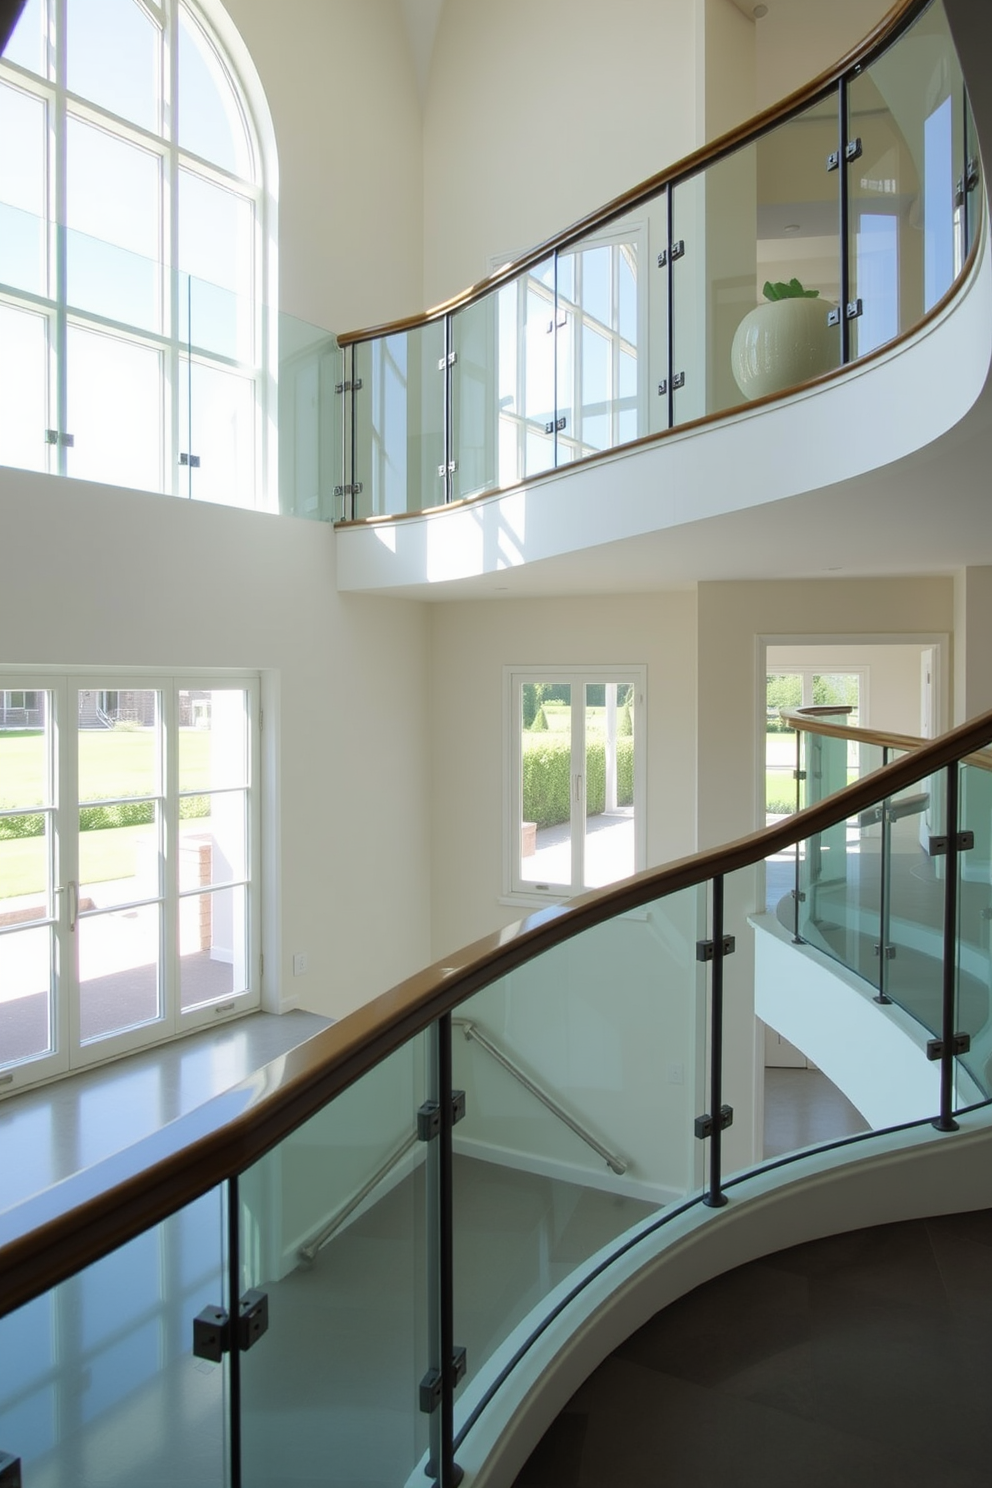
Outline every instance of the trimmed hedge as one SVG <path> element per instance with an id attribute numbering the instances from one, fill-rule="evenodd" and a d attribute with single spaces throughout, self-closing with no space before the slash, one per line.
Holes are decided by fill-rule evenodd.
<path id="1" fill-rule="evenodd" d="M 154 820 L 154 801 L 126 801 L 81 807 L 79 813 L 79 831 L 87 831 L 147 824 Z M 28 811 L 13 817 L 0 818 L 0 841 L 35 837 L 44 835 L 44 813 Z M 179 815 L 181 820 L 207 817 L 210 812 L 209 798 L 205 796 L 181 797 Z"/>
<path id="2" fill-rule="evenodd" d="M 551 733 L 525 735 L 523 754 L 523 820 L 535 822 L 540 829 L 567 821 L 570 817 L 571 773 L 571 743 L 568 735 Z M 588 815 L 601 814 L 605 807 L 605 743 L 601 740 L 586 740 L 586 794 Z M 634 739 L 631 735 L 617 738 L 617 805 L 630 805 L 633 800 Z"/>

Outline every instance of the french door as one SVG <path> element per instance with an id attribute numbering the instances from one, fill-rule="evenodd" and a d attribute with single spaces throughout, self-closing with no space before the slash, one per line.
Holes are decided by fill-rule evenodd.
<path id="1" fill-rule="evenodd" d="M 257 902 L 257 678 L 111 675 L 0 677 L 0 1093 L 164 1039 L 259 1004 L 260 965 Z"/>
<path id="2" fill-rule="evenodd" d="M 601 669 L 514 669 L 508 673 L 511 725 L 510 758 L 509 892 L 563 897 L 614 882 L 639 870 L 645 862 L 643 796 L 645 668 L 641 667 Z"/>

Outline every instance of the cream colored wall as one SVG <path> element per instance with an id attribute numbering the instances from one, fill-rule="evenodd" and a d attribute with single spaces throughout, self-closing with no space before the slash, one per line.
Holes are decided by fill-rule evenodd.
<path id="1" fill-rule="evenodd" d="M 954 593 L 956 645 L 955 650 L 954 723 L 961 723 L 992 707 L 992 567 L 967 567 L 955 576 Z"/>
<path id="2" fill-rule="evenodd" d="M 272 910 L 265 926 L 266 1002 L 272 1009 L 295 1003 L 327 1016 L 341 1015 L 429 961 L 429 881 L 424 848 L 430 829 L 424 787 L 427 776 L 427 623 L 419 604 L 339 596 L 334 586 L 333 530 L 316 524 L 6 470 L 0 472 L 0 525 L 22 561 L 8 564 L 0 594 L 0 661 L 68 666 L 245 667 L 262 671 L 270 708 L 263 749 L 270 753 L 270 803 L 263 840 Z M 290 959 L 296 950 L 309 953 L 309 973 L 293 978 Z M 382 905 L 389 905 L 389 934 L 382 933 Z"/>
<path id="3" fill-rule="evenodd" d="M 415 72 L 396 0 L 228 0 L 225 7 L 249 50 L 265 91 L 277 139 L 280 177 L 279 204 L 280 309 L 333 331 L 353 329 L 422 310 L 422 219 L 421 114 Z"/>
<path id="4" fill-rule="evenodd" d="M 483 277 L 491 255 L 519 252 L 537 243 L 687 153 L 695 144 L 695 0 L 616 0 L 610 7 L 594 0 L 449 0 L 442 12 L 432 64 L 424 120 L 424 287 L 427 304 L 436 303 Z"/>
<path id="5" fill-rule="evenodd" d="M 696 135 L 699 143 L 714 139 L 733 128 L 756 112 L 755 75 L 757 25 L 753 19 L 745 15 L 729 0 L 696 0 L 695 13 L 699 84 L 696 99 Z"/>
<path id="6" fill-rule="evenodd" d="M 772 0 L 768 14 L 756 23 L 755 77 L 756 107 L 762 110 L 802 86 L 839 59 L 869 33 L 891 8 L 890 0 L 819 0 L 789 0 L 789 4 L 777 4 Z"/>
<path id="7" fill-rule="evenodd" d="M 524 909 L 503 905 L 504 773 L 507 727 L 504 715 L 504 667 L 510 665 L 647 665 L 647 863 L 658 864 L 692 850 L 695 783 L 695 599 L 690 592 L 549 600 L 439 604 L 431 607 L 431 715 L 434 727 L 432 758 L 432 879 L 434 955 L 438 957 L 523 915 Z"/>

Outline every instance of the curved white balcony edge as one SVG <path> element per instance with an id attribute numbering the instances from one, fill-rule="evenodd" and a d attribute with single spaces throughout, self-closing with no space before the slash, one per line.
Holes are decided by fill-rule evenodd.
<path id="1" fill-rule="evenodd" d="M 596 1277 L 535 1342 L 470 1431 L 455 1456 L 465 1473 L 464 1488 L 507 1488 L 551 1423 L 593 1368 L 660 1309 L 713 1277 L 764 1255 L 837 1232 L 944 1213 L 962 1212 L 992 1206 L 992 1107 L 962 1116 L 958 1133 L 938 1134 L 930 1125 L 881 1135 L 857 1144 L 810 1155 L 778 1168 L 762 1170 L 731 1189 L 729 1205 L 717 1211 L 698 1205 L 643 1240 Z M 526 1320 L 461 1400 L 457 1414 L 463 1417 L 503 1361 L 527 1334 Z"/>
<path id="2" fill-rule="evenodd" d="M 858 365 L 828 384 L 804 389 L 776 404 L 733 412 L 716 422 L 676 432 L 650 446 L 618 450 L 590 465 L 562 469 L 507 492 L 448 509 L 336 530 L 338 589 L 443 598 L 445 585 L 456 585 L 461 596 L 466 582 L 651 534 L 681 529 L 677 561 L 685 572 L 670 572 L 662 560 L 658 577 L 668 583 L 712 575 L 702 554 L 713 538 L 712 519 L 821 493 L 827 519 L 832 520 L 830 495 L 856 483 L 857 510 L 865 525 L 861 540 L 884 556 L 884 532 L 904 514 L 892 510 L 892 479 L 872 483 L 871 476 L 919 478 L 905 463 L 956 431 L 987 390 L 992 353 L 992 255 L 986 231 L 971 275 L 942 313 L 888 353 Z"/>

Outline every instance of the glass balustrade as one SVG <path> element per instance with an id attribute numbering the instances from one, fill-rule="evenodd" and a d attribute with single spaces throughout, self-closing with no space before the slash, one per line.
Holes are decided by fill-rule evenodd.
<path id="1" fill-rule="evenodd" d="M 452 1016 L 453 1081 L 466 1092 L 465 1116 L 454 1129 L 454 1341 L 467 1349 L 467 1390 L 492 1378 L 493 1369 L 538 1326 L 552 1301 L 561 1296 L 617 1238 L 700 1187 L 703 1157 L 692 1125 L 705 1097 L 705 975 L 694 949 L 703 932 L 705 895 L 694 887 L 608 921 L 545 953 L 461 1003 Z"/>
<path id="2" fill-rule="evenodd" d="M 452 312 L 406 329 L 337 346 L 334 336 L 253 302 L 244 255 L 222 252 L 232 205 L 213 250 L 180 242 L 181 272 L 155 262 L 150 241 L 106 242 L 86 231 L 94 222 L 84 203 L 69 203 L 66 226 L 50 229 L 19 175 L 0 179 L 0 463 L 328 521 L 402 515 L 501 490 L 653 434 L 787 391 L 885 345 L 917 324 L 954 285 L 978 237 L 984 190 L 973 121 L 943 7 L 935 2 L 886 50 L 798 112 L 585 233 L 567 237 L 546 257 Z M 25 151 L 43 158 L 44 133 L 38 105 L 9 87 L 0 102 Z M 187 209 L 213 212 L 212 188 L 190 179 L 183 184 Z M 79 122 L 74 148 L 94 149 L 93 130 Z M 65 280 L 64 309 L 55 290 Z"/>
<path id="3" fill-rule="evenodd" d="M 957 1112 L 989 1096 L 992 754 L 930 772 L 893 750 L 905 775 L 890 789 L 891 765 L 844 815 L 829 797 L 877 760 L 881 747 L 808 727 L 801 730 L 808 788 L 829 824 L 810 834 L 800 817 L 769 829 L 800 848 L 800 935 L 753 918 L 761 893 L 762 843 L 741 867 L 635 903 L 629 897 L 592 923 L 565 916 L 546 948 L 531 950 L 509 971 L 471 972 L 471 990 L 280 1138 L 265 1155 L 97 1262 L 15 1308 L 0 1295 L 0 1451 L 20 1459 L 26 1481 L 99 1488 L 167 1478 L 206 1485 L 439 1481 L 453 1485 L 459 1443 L 510 1372 L 557 1316 L 616 1256 L 661 1243 L 669 1219 L 699 1202 L 719 1210 L 731 1188 L 762 1165 L 912 1120 L 954 1129 Z M 812 1126 L 782 1105 L 782 1083 L 768 1079 L 763 1098 L 778 1112 L 761 1145 L 762 1075 L 754 1060 L 755 1007 L 832 1081 L 827 1116 Z M 251 1092 L 262 1107 L 283 1073 L 273 1065 Z M 17 1220 L 18 1205 L 0 1215 L 0 1251 Z"/>
<path id="4" fill-rule="evenodd" d="M 418 1140 L 417 1112 L 426 1097 L 424 1040 L 419 1038 L 394 1053 L 277 1146 L 240 1178 L 242 1286 L 266 1292 L 269 1332 L 241 1360 L 242 1488 L 310 1483 L 405 1485 L 427 1446 L 428 1417 L 418 1409 L 417 1381 L 428 1368 L 425 1164 L 427 1145 Z"/>
<path id="5" fill-rule="evenodd" d="M 24 1484 L 43 1483 L 52 1488 L 122 1488 L 139 1483 L 227 1484 L 230 1453 L 228 1398 L 229 1364 L 194 1354 L 194 1319 L 226 1303 L 226 1190 L 219 1187 L 0 1320 L 0 1468 L 6 1455 L 20 1460 Z"/>

